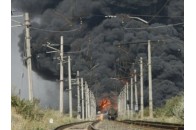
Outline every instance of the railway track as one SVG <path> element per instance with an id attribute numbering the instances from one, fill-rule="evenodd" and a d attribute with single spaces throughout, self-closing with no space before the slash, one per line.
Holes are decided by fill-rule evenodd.
<path id="1" fill-rule="evenodd" d="M 81 122 L 77 122 L 68 124 L 62 125 L 54 129 L 55 130 L 95 130 L 94 125 L 98 123 L 98 121 L 85 121 Z"/>
<path id="2" fill-rule="evenodd" d="M 184 130 L 184 125 L 180 124 L 167 123 L 159 122 L 142 121 L 138 120 L 130 120 L 116 121 L 105 120 L 101 121 L 90 121 L 78 122 L 64 125 L 60 126 L 53 130 L 158 130 Z"/>
<path id="3" fill-rule="evenodd" d="M 180 124 L 169 123 L 157 122 L 147 121 L 133 120 L 125 120 L 121 121 L 118 122 L 122 122 L 128 124 L 132 124 L 142 126 L 156 128 L 164 129 L 173 130 L 184 130 L 184 125 Z"/>

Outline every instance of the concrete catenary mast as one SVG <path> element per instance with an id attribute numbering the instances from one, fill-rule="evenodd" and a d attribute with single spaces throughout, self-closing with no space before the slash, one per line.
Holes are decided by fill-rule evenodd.
<path id="1" fill-rule="evenodd" d="M 26 45 L 25 43 L 26 47 L 25 45 L 26 49 L 26 62 L 27 66 L 28 80 L 28 86 L 29 96 L 29 100 L 31 101 L 33 100 L 33 96 L 32 83 L 32 70 L 31 55 L 31 51 L 30 36 L 30 26 L 29 13 L 25 13 L 25 35 Z"/>

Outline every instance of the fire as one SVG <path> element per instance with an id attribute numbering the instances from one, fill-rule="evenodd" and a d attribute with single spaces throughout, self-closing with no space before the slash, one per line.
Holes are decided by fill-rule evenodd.
<path id="1" fill-rule="evenodd" d="M 102 99 L 99 103 L 99 106 L 101 111 L 108 110 L 106 109 L 110 108 L 111 104 L 111 101 L 107 98 Z"/>

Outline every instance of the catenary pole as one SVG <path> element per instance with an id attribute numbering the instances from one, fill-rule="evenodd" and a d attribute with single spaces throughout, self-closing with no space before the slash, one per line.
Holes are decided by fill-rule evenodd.
<path id="1" fill-rule="evenodd" d="M 69 55 L 68 57 L 68 77 L 69 81 L 68 79 L 69 89 L 69 115 L 71 119 L 72 117 L 72 92 L 71 79 L 71 60 Z"/>
<path id="2" fill-rule="evenodd" d="M 96 100 L 94 94 L 93 94 L 94 106 L 94 117 L 96 117 Z"/>
<path id="3" fill-rule="evenodd" d="M 89 117 L 92 121 L 92 93 L 90 89 L 89 90 L 89 100 L 90 110 L 89 108 L 90 113 Z"/>
<path id="4" fill-rule="evenodd" d="M 87 96 L 87 90 L 88 86 L 86 80 L 85 83 L 85 90 L 84 88 L 85 94 L 85 119 L 89 118 L 87 116 L 88 113 L 87 110 L 88 112 L 87 108 L 88 110 L 87 103 L 87 99 L 88 101 Z"/>
<path id="5" fill-rule="evenodd" d="M 132 76 L 130 81 L 131 83 L 130 82 L 131 85 L 131 120 L 133 117 L 133 78 Z"/>
<path id="6" fill-rule="evenodd" d="M 77 71 L 77 119 L 81 119 L 80 116 L 81 109 L 80 102 L 80 86 L 79 75 L 79 71 Z"/>
<path id="7" fill-rule="evenodd" d="M 91 118 L 94 119 L 95 118 L 94 109 L 95 109 L 94 106 L 93 93 L 92 91 L 91 94 Z"/>
<path id="8" fill-rule="evenodd" d="M 55 48 L 49 45 L 51 44 L 48 42 L 47 43 L 49 44 L 45 45 L 42 46 L 45 46 L 55 51 L 51 51 L 49 51 L 53 53 L 54 52 L 54 53 L 58 52 L 60 59 L 59 57 L 60 63 L 60 73 L 59 88 L 59 110 L 62 115 L 63 111 L 63 96 L 64 80 L 64 65 L 63 67 L 64 61 L 64 55 L 63 40 L 63 36 L 61 36 L 60 39 L 60 44 L 57 45 L 60 45 L 60 49 Z"/>
<path id="9" fill-rule="evenodd" d="M 119 104 L 118 115 L 121 116 L 122 110 L 122 102 L 121 93 L 120 91 L 119 98 Z"/>
<path id="10" fill-rule="evenodd" d="M 143 96 L 144 98 L 143 93 L 143 59 L 144 58 L 140 57 L 140 84 L 141 98 L 140 96 L 141 102 L 140 101 L 141 105 L 141 110 L 140 108 L 141 112 L 141 119 L 143 119 L 144 115 L 144 108 L 143 99 L 144 101 Z"/>
<path id="11" fill-rule="evenodd" d="M 60 108 L 60 113 L 63 113 L 63 94 L 64 80 L 64 72 L 63 68 L 64 70 L 63 65 L 63 52 L 64 54 L 63 45 L 63 36 L 61 36 L 60 39 L 60 103 L 59 108 L 60 106 L 59 110 Z"/>
<path id="12" fill-rule="evenodd" d="M 84 121 L 84 91 L 83 82 L 83 78 L 81 78 L 81 89 L 82 103 L 82 118 Z"/>
<path id="13" fill-rule="evenodd" d="M 126 83 L 123 88 L 124 102 L 124 117 L 127 113 L 127 102 L 126 89 Z"/>
<path id="14" fill-rule="evenodd" d="M 29 100 L 31 101 L 33 100 L 33 96 L 32 83 L 32 70 L 31 55 L 31 51 L 30 36 L 30 24 L 29 13 L 25 13 L 25 32 L 26 48 L 26 62 L 27 66 L 28 80 L 28 86 Z"/>
<path id="15" fill-rule="evenodd" d="M 119 94 L 117 99 L 119 100 L 117 100 L 118 110 L 118 117 L 119 115 L 120 111 L 120 107 L 119 103 L 120 105 Z"/>
<path id="16" fill-rule="evenodd" d="M 87 105 L 88 109 L 87 107 L 88 111 L 87 112 L 88 116 L 87 116 L 89 120 L 90 118 L 90 91 L 88 86 L 87 91 Z"/>
<path id="17" fill-rule="evenodd" d="M 137 76 L 136 69 L 134 69 L 134 77 L 135 91 L 135 109 L 137 112 L 138 108 L 138 99 L 137 86 Z"/>
<path id="18" fill-rule="evenodd" d="M 151 62 L 151 43 L 149 39 L 148 41 L 148 74 L 149 88 L 149 114 L 150 118 L 153 118 L 153 104 L 152 89 L 152 77 Z"/>
<path id="19" fill-rule="evenodd" d="M 129 110 L 130 112 L 129 107 L 129 91 L 128 82 L 126 82 L 126 96 L 128 97 L 126 97 L 127 111 L 128 119 L 130 116 Z"/>

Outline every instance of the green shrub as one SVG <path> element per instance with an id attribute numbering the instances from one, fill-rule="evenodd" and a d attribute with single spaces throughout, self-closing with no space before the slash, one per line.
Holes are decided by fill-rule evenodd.
<path id="1" fill-rule="evenodd" d="M 12 107 L 14 107 L 15 108 L 17 113 L 22 115 L 25 119 L 34 120 L 38 120 L 42 119 L 43 115 L 44 115 L 42 111 L 38 108 L 39 101 L 35 99 L 32 102 L 27 100 L 22 99 L 22 100 L 17 96 L 12 96 L 11 99 L 11 103 Z"/>
<path id="2" fill-rule="evenodd" d="M 166 101 L 166 103 L 163 107 L 159 108 L 158 107 L 155 111 L 155 117 L 175 117 L 181 120 L 184 120 L 184 96 L 181 94 L 180 96 L 176 96 Z"/>

